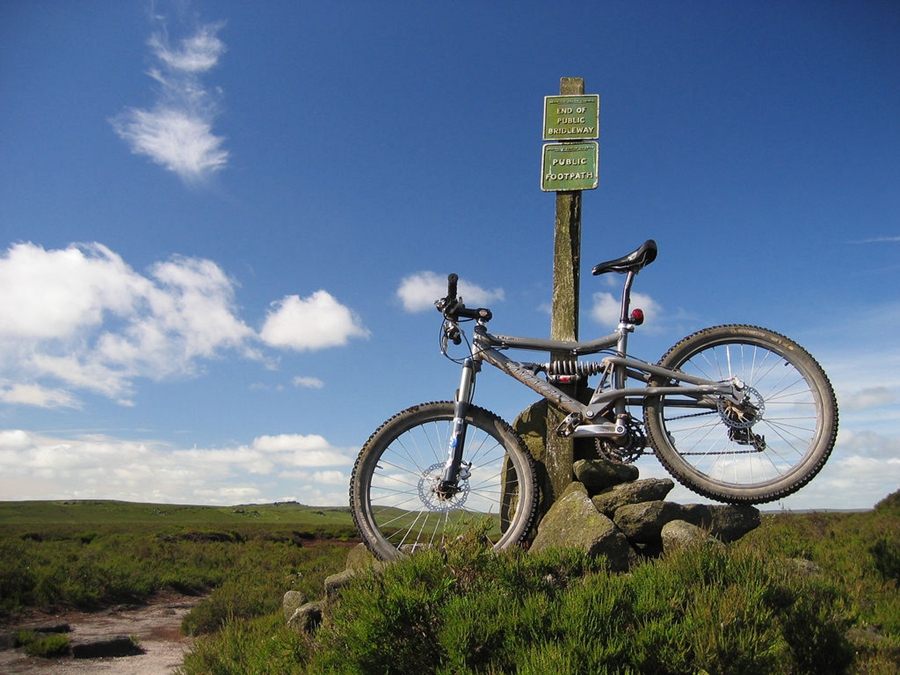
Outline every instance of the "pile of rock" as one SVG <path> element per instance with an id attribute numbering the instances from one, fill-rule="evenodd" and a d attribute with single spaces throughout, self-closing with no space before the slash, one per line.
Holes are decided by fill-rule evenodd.
<path id="1" fill-rule="evenodd" d="M 624 465 L 598 458 L 578 460 L 574 465 L 575 481 L 571 483 L 542 519 L 529 550 L 538 551 L 553 547 L 575 547 L 595 556 L 605 555 L 612 571 L 625 571 L 643 557 L 654 557 L 667 550 L 686 545 L 725 546 L 760 525 L 759 511 L 751 506 L 685 505 L 663 501 L 675 484 L 669 479 L 638 479 L 638 469 L 632 465 Z M 283 611 L 288 624 L 300 631 L 313 632 L 320 623 L 326 600 L 309 602 L 300 592 L 288 591 L 283 598 Z M 345 571 L 328 577 L 325 582 L 325 598 L 336 595 L 360 570 L 379 569 L 387 563 L 378 562 L 361 543 L 350 552 Z"/>
<path id="2" fill-rule="evenodd" d="M 625 571 L 643 556 L 657 556 L 663 551 L 692 542 L 720 545 L 734 541 L 760 525 L 759 510 L 749 506 L 713 506 L 701 504 L 683 505 L 663 500 L 675 484 L 669 479 L 638 479 L 638 469 L 632 465 L 623 465 L 599 458 L 578 460 L 574 465 L 575 480 L 557 499 L 541 521 L 530 550 L 541 550 L 551 547 L 577 547 L 592 555 L 606 555 L 612 570 Z"/>

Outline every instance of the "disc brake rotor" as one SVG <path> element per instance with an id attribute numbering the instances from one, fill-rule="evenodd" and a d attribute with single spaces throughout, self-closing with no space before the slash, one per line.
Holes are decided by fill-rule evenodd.
<path id="1" fill-rule="evenodd" d="M 454 490 L 453 494 L 448 494 L 439 490 L 444 467 L 444 463 L 436 463 L 427 468 L 423 473 L 418 482 L 418 492 L 421 502 L 428 510 L 440 513 L 444 513 L 461 508 L 468 496 L 469 490 L 468 479 L 461 478 Z"/>
<path id="2" fill-rule="evenodd" d="M 732 429 L 748 429 L 761 420 L 765 411 L 765 403 L 763 397 L 753 388 L 748 386 L 743 389 L 745 395 L 743 402 L 737 403 L 728 400 L 724 397 L 719 398 L 717 405 L 718 412 L 725 424 Z"/>

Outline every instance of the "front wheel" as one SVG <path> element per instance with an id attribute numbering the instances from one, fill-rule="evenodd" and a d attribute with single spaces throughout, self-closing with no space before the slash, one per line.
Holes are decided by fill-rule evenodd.
<path id="1" fill-rule="evenodd" d="M 753 326 L 731 325 L 705 329 L 681 340 L 661 358 L 658 365 L 719 383 L 737 377 L 743 384 L 743 400 L 723 396 L 698 398 L 682 395 L 666 395 L 647 399 L 643 409 L 649 440 L 662 464 L 685 486 L 704 496 L 725 502 L 752 504 L 777 500 L 800 489 L 819 472 L 832 450 L 837 435 L 838 417 L 836 398 L 826 374 L 812 356 L 793 341 L 777 333 Z M 656 377 L 650 386 L 670 386 L 665 379 Z"/>
<path id="2" fill-rule="evenodd" d="M 439 544 L 448 536 L 460 533 L 459 528 L 468 524 L 483 525 L 493 549 L 505 549 L 520 541 L 527 533 L 535 511 L 537 486 L 532 460 L 519 438 L 508 424 L 494 414 L 475 406 L 470 407 L 465 419 L 467 427 L 463 463 L 466 467 L 453 494 L 439 488 L 453 426 L 454 404 L 448 401 L 418 405 L 401 412 L 383 424 L 369 439 L 359 454 L 351 476 L 350 501 L 355 524 L 369 549 L 381 559 L 390 560 L 417 549 Z"/>

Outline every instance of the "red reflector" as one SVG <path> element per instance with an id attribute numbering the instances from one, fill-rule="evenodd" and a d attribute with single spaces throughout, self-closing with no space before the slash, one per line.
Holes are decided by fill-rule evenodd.
<path id="1" fill-rule="evenodd" d="M 640 309 L 634 309 L 631 314 L 630 322 L 635 325 L 641 325 L 644 321 L 644 312 Z"/>

